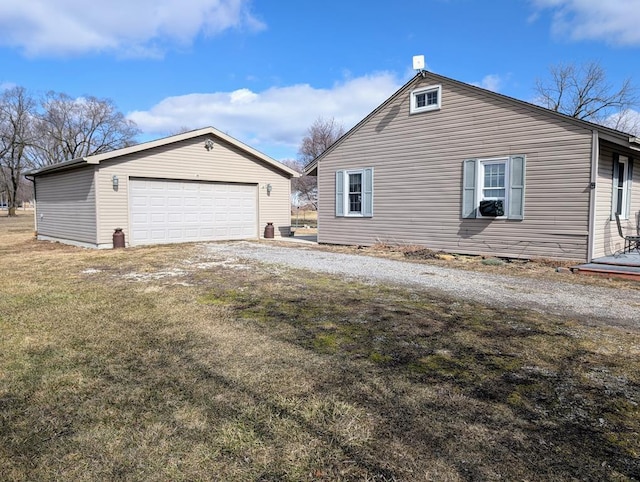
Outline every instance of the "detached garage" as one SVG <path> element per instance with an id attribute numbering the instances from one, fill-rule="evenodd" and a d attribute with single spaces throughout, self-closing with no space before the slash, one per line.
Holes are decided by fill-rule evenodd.
<path id="1" fill-rule="evenodd" d="M 46 167 L 28 174 L 34 181 L 36 197 L 36 229 L 38 239 L 56 241 L 87 247 L 112 248 L 115 228 L 121 228 L 125 234 L 126 244 L 130 246 L 201 241 L 255 239 L 260 237 L 267 223 L 273 223 L 276 237 L 289 235 L 290 217 L 290 181 L 297 173 L 284 165 L 212 127 Z"/>

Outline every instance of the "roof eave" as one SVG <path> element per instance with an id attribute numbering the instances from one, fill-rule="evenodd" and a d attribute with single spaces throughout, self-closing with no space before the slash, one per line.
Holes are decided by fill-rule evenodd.
<path id="1" fill-rule="evenodd" d="M 300 176 L 297 172 L 263 153 L 224 133 L 212 127 L 207 127 L 179 134 L 125 148 L 112 151 L 106 153 L 88 157 L 87 161 L 98 163 L 102 161 L 135 153 L 202 136 L 211 135 L 239 148 L 288 175 L 292 177 Z"/>
<path id="2" fill-rule="evenodd" d="M 90 164 L 94 164 L 94 162 L 90 162 L 85 158 L 77 158 L 70 160 L 66 161 L 56 164 L 45 166 L 39 169 L 32 170 L 26 173 L 27 176 L 37 176 L 66 170 L 78 167 L 82 165 Z"/>
<path id="3" fill-rule="evenodd" d="M 319 161 L 332 151 L 353 133 L 359 129 L 359 128 L 400 94 L 404 90 L 418 79 L 423 77 L 421 73 L 419 73 L 413 77 L 398 89 L 359 122 L 344 134 L 323 152 L 307 165 L 303 170 L 304 173 L 308 175 L 317 175 Z M 315 170 L 316 174 L 309 174 Z"/>
<path id="4" fill-rule="evenodd" d="M 202 136 L 210 135 L 226 142 L 240 149 L 292 178 L 301 174 L 270 157 L 232 137 L 219 131 L 211 126 L 180 134 L 142 143 L 127 147 L 103 153 L 67 161 L 30 172 L 29 175 L 35 175 L 35 176 L 68 169 L 84 164 L 99 164 L 103 161 L 112 159 L 128 155 L 182 141 Z"/>
<path id="5" fill-rule="evenodd" d="M 302 172 L 304 175 L 313 176 L 317 176 L 318 158 L 316 158 L 304 167 Z"/>

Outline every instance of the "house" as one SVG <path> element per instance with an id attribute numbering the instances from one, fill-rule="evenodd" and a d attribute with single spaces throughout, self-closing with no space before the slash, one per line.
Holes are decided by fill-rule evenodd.
<path id="1" fill-rule="evenodd" d="M 72 160 L 42 168 L 28 174 L 34 183 L 36 203 L 36 230 L 38 239 L 57 241 L 86 247 L 109 248 L 113 245 L 113 235 L 116 228 L 121 228 L 125 235 L 126 244 L 131 246 L 196 241 L 255 239 L 261 236 L 267 223 L 273 223 L 275 236 L 288 236 L 290 223 L 290 179 L 298 174 L 284 165 L 212 127 L 201 129 L 105 153 Z"/>
<path id="2" fill-rule="evenodd" d="M 425 71 L 418 74 L 305 168 L 305 173 L 318 176 L 318 242 L 347 245 L 372 245 L 379 243 L 418 245 L 449 252 L 521 258 L 539 257 L 586 261 L 611 254 L 623 248 L 623 240 L 618 236 L 614 214 L 619 211 L 626 230 L 635 230 L 640 203 L 640 182 L 632 183 L 634 158 L 640 157 L 640 139 L 618 131 L 569 117 L 538 106 Z"/>

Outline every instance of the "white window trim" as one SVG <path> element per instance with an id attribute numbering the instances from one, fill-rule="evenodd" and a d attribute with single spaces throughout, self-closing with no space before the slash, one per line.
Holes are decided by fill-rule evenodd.
<path id="1" fill-rule="evenodd" d="M 366 168 L 339 170 L 336 171 L 336 191 L 335 195 L 336 203 L 336 217 L 367 218 L 373 217 L 374 189 L 374 167 L 364 167 Z M 360 174 L 362 179 L 361 194 L 361 210 L 358 212 L 349 212 L 349 177 L 354 174 Z"/>
<path id="2" fill-rule="evenodd" d="M 629 165 L 630 165 L 628 157 L 624 156 L 619 156 L 618 160 L 619 166 L 617 183 L 619 180 L 620 173 L 624 176 L 623 181 L 623 186 L 614 185 L 613 187 L 616 193 L 615 200 L 618 200 L 617 191 L 622 190 L 621 206 L 614 206 L 614 212 L 617 212 L 618 208 L 620 211 L 620 219 L 629 220 L 629 211 L 628 209 L 629 205 L 628 201 L 629 185 Z"/>
<path id="3" fill-rule="evenodd" d="M 478 159 L 478 172 L 476 178 L 476 206 L 479 206 L 481 201 L 485 199 L 493 199 L 491 198 L 484 198 L 482 194 L 484 189 L 484 168 L 485 164 L 505 163 L 505 183 L 504 212 L 504 216 L 483 216 L 478 208 L 477 218 L 504 219 L 508 219 L 509 187 L 510 178 L 509 165 L 509 157 L 497 157 L 495 158 L 484 158 Z"/>
<path id="4" fill-rule="evenodd" d="M 364 169 L 359 169 L 355 170 L 345 170 L 344 183 L 344 217 L 364 217 L 363 211 L 364 201 L 364 193 L 363 195 L 365 177 L 364 173 Z M 350 212 L 350 205 L 349 197 L 350 193 L 349 190 L 350 184 L 349 179 L 352 174 L 361 174 L 361 190 L 360 194 L 361 198 L 360 203 L 360 208 L 361 208 L 359 212 Z"/>
<path id="5" fill-rule="evenodd" d="M 441 109 L 442 99 L 442 90 L 441 85 L 433 85 L 416 89 L 411 92 L 410 101 L 410 114 L 422 113 L 423 112 L 439 110 Z M 437 93 L 437 104 L 428 105 L 421 107 L 416 107 L 416 96 L 422 94 L 434 91 L 438 92 Z"/>

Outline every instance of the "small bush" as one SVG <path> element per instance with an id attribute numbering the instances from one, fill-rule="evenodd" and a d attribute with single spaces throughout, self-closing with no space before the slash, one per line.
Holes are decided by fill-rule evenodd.
<path id="1" fill-rule="evenodd" d="M 482 264 L 484 265 L 493 266 L 501 266 L 505 264 L 505 261 L 502 260 L 498 258 L 487 258 L 482 260 Z"/>

